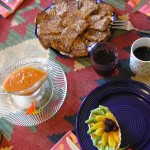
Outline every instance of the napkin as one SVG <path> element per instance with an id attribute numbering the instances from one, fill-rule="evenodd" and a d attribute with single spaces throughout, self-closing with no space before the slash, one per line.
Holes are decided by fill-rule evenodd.
<path id="1" fill-rule="evenodd" d="M 15 11 L 16 9 L 24 0 L 1 0 L 1 2 L 5 4 L 5 6 L 6 4 L 8 8 L 9 6 L 9 10 L 0 3 L 0 15 L 4 17 L 5 19 L 7 17 Z"/>
<path id="2" fill-rule="evenodd" d="M 71 150 L 71 149 L 68 144 L 67 145 L 66 138 L 67 136 L 80 148 L 77 138 L 73 133 L 71 130 L 69 131 L 55 144 L 50 150 Z"/>
<path id="3" fill-rule="evenodd" d="M 150 16 L 150 0 L 148 0 L 147 3 L 148 4 L 146 4 L 139 9 L 139 13 L 140 12 L 148 16 Z M 128 5 L 132 6 L 130 7 L 134 7 L 141 1 L 139 0 L 129 0 L 128 3 Z"/>

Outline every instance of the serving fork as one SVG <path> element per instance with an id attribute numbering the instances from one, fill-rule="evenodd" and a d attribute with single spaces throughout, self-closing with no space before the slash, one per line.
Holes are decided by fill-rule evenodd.
<path id="1" fill-rule="evenodd" d="M 146 30 L 140 30 L 134 27 L 133 27 L 132 23 L 128 20 L 116 20 L 112 22 L 111 27 L 111 28 L 116 29 L 120 29 L 130 31 L 131 30 L 135 30 L 141 32 L 150 34 L 150 31 Z"/>

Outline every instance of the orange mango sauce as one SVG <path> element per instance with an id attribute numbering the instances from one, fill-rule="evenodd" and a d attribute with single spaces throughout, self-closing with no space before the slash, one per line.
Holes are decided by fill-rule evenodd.
<path id="1" fill-rule="evenodd" d="M 41 79 L 45 76 L 46 76 L 46 72 L 35 68 L 29 67 L 27 68 L 22 68 L 18 70 L 17 70 L 12 73 L 4 80 L 3 85 L 4 90 L 8 91 L 9 92 L 18 92 L 23 91 L 29 88 L 30 88 Z"/>
<path id="2" fill-rule="evenodd" d="M 44 77 L 46 76 L 46 72 L 35 68 L 29 67 L 27 68 L 22 68 L 13 72 L 4 80 L 3 85 L 4 90 L 8 91 L 9 92 L 18 92 L 26 90 L 30 88 L 34 85 Z M 36 114 L 40 112 L 38 111 L 37 111 L 35 107 L 34 100 L 33 100 L 30 107 L 27 109 L 25 114 L 27 115 L 32 114 Z M 22 94 L 23 95 L 25 96 L 33 94 L 36 90 L 36 89 L 28 91 L 27 91 Z"/>

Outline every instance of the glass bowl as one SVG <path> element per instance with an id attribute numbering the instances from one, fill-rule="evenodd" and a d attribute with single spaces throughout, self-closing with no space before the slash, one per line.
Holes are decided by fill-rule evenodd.
<path id="1" fill-rule="evenodd" d="M 67 88 L 67 83 L 65 75 L 62 69 L 56 62 L 42 58 L 33 57 L 31 58 L 26 58 L 21 60 L 15 64 L 8 67 L 4 69 L 2 73 L 0 75 L 0 84 L 1 86 L 4 80 L 10 73 L 22 68 L 29 67 L 37 68 L 46 72 L 46 76 L 43 78 L 36 84 L 30 88 L 23 91 L 10 93 L 6 91 L 1 90 L 0 99 L 0 116 L 4 117 L 6 119 L 10 122 L 17 125 L 24 126 L 29 126 L 36 125 L 45 121 L 52 117 L 59 109 L 65 100 Z M 35 114 L 25 115 L 25 111 L 31 106 L 32 102 L 33 101 L 34 101 L 36 110 L 41 113 Z"/>
<path id="2" fill-rule="evenodd" d="M 28 109 L 31 105 L 33 101 L 37 111 L 41 110 L 47 104 L 51 97 L 53 92 L 53 85 L 51 81 L 47 76 L 50 70 L 47 70 L 46 66 L 45 66 L 46 64 L 39 62 L 31 62 L 33 63 L 27 62 L 21 62 L 23 63 L 16 64 L 6 69 L 4 73 L 1 73 L 0 78 L 1 94 L 10 94 L 10 99 L 11 97 L 12 104 L 19 108 L 19 109 L 24 110 Z M 16 92 L 10 92 L 6 90 L 2 89 L 4 88 L 2 87 L 5 80 L 8 76 L 14 72 L 23 68 L 32 68 L 30 67 L 46 72 L 46 75 L 43 77 L 31 87 L 26 89 L 22 91 Z M 47 89 L 49 90 L 46 90 Z"/>

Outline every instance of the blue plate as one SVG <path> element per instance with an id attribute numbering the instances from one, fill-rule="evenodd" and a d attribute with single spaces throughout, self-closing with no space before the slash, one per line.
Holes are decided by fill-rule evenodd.
<path id="1" fill-rule="evenodd" d="M 57 50 L 50 47 L 50 49 L 54 51 L 59 57 L 64 58 L 69 58 L 71 57 L 66 54 L 62 53 Z M 44 11 L 49 11 L 50 9 L 54 9 L 55 8 L 55 4 L 53 2 L 51 5 L 47 7 Z M 34 32 L 36 37 L 38 38 L 38 28 L 37 24 L 35 24 L 35 28 Z M 112 20 L 116 20 L 116 13 L 114 13 L 113 17 L 112 15 Z M 94 42 L 93 45 L 89 45 L 88 48 L 89 49 L 91 49 L 95 44 Z M 97 0 L 98 3 L 104 2 L 101 0 Z"/>
<path id="2" fill-rule="evenodd" d="M 142 83 L 130 80 L 128 81 L 117 81 L 109 82 L 103 85 L 98 87 L 95 89 L 90 93 L 88 95 L 83 101 L 78 113 L 76 120 L 76 133 L 82 150 L 97 150 L 97 148 L 93 146 L 92 139 L 91 141 L 90 135 L 87 134 L 88 126 L 85 122 L 89 117 L 90 113 L 90 111 L 96 108 L 100 105 L 103 105 L 108 107 L 115 116 L 119 124 L 121 131 L 121 148 L 128 146 L 132 148 L 134 150 L 150 150 L 150 87 L 149 87 Z"/>

